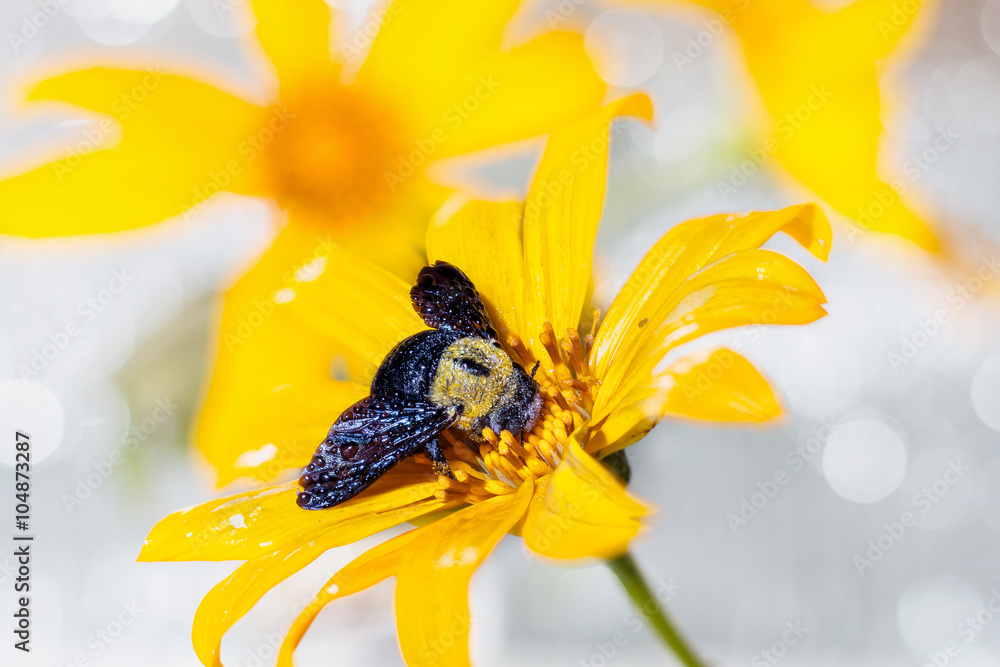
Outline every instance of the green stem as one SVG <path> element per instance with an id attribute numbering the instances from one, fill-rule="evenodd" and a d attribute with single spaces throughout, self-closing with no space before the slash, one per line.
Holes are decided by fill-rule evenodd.
<path id="1" fill-rule="evenodd" d="M 640 572 L 631 554 L 627 553 L 619 557 L 606 562 L 626 590 L 632 603 L 651 625 L 659 636 L 686 667 L 705 667 L 673 626 L 659 602 Z"/>

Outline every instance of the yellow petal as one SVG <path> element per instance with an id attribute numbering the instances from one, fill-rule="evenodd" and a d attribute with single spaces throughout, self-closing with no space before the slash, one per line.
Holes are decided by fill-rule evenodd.
<path id="1" fill-rule="evenodd" d="M 260 165 L 241 156 L 239 145 L 253 134 L 264 110 L 199 81 L 155 71 L 97 68 L 65 74 L 39 82 L 27 99 L 64 101 L 103 114 L 63 158 L 0 181 L 0 197 L 5 203 L 0 219 L 0 232 L 34 237 L 119 231 L 139 227 L 179 215 L 221 190 L 248 193 L 256 192 Z"/>
<path id="2" fill-rule="evenodd" d="M 516 493 L 497 497 L 465 508 L 427 525 L 402 534 L 364 553 L 335 574 L 294 622 L 280 649 L 277 667 L 292 667 L 292 654 L 313 621 L 325 605 L 336 599 L 364 589 L 390 576 L 397 576 L 396 605 L 400 644 L 406 663 L 412 667 L 423 665 L 468 665 L 468 634 L 471 621 L 468 608 L 468 584 L 473 572 L 501 538 L 524 514 L 531 496 L 532 486 L 526 483 Z"/>
<path id="3" fill-rule="evenodd" d="M 626 552 L 629 543 L 642 528 L 641 518 L 650 510 L 626 491 L 621 481 L 582 448 L 575 432 L 566 449 L 566 456 L 552 475 L 537 481 L 535 493 L 521 528 L 521 534 L 529 548 L 543 556 L 560 559 L 571 559 L 588 557 L 611 558 Z"/>
<path id="4" fill-rule="evenodd" d="M 466 203 L 451 215 L 447 214 L 449 207 L 442 208 L 442 214 L 430 224 L 427 234 L 427 255 L 430 263 L 440 260 L 447 261 L 458 267 L 469 276 L 483 300 L 503 342 L 508 335 L 522 331 L 519 318 L 524 280 L 520 234 L 523 207 L 519 202 L 496 202 L 474 201 Z"/>
<path id="5" fill-rule="evenodd" d="M 524 483 L 516 493 L 497 497 L 473 505 L 422 528 L 409 549 L 409 557 L 402 561 L 397 572 L 396 599 L 396 614 L 400 646 L 406 663 L 411 667 L 442 665 L 450 667 L 469 667 L 468 640 L 471 618 L 468 602 L 468 588 L 472 574 L 499 541 L 522 517 L 526 511 L 532 494 L 532 483 Z"/>
<path id="6" fill-rule="evenodd" d="M 357 383 L 321 380 L 282 388 L 249 411 L 242 423 L 237 424 L 235 433 L 227 451 L 232 453 L 243 452 L 232 464 L 232 477 L 252 477 L 265 482 L 270 481 L 289 468 L 302 468 L 308 464 L 319 443 L 323 441 L 333 423 L 345 409 L 369 394 L 368 387 Z"/>
<path id="7" fill-rule="evenodd" d="M 409 294 L 412 284 L 338 246 L 332 246 L 328 258 L 301 270 L 291 299 L 277 307 L 296 315 L 327 335 L 331 339 L 349 348 L 376 369 L 395 345 L 405 338 L 427 328 L 413 309 Z"/>
<path id="8" fill-rule="evenodd" d="M 643 438 L 665 415 L 718 422 L 761 422 L 773 419 L 782 412 L 770 385 L 750 362 L 734 351 L 723 348 L 711 352 L 703 351 L 681 358 L 646 385 L 641 385 L 622 399 L 588 442 L 588 449 L 603 456 L 628 446 Z"/>
<path id="9" fill-rule="evenodd" d="M 599 107 L 607 88 L 596 73 L 584 49 L 582 36 L 572 33 L 552 32 L 493 57 L 480 70 L 448 96 L 434 125 L 423 129 L 424 136 L 433 136 L 436 129 L 441 140 L 434 157 L 455 155 L 543 134 L 592 112 Z"/>
<path id="10" fill-rule="evenodd" d="M 290 215 L 291 219 L 314 228 L 318 233 L 331 234 L 341 246 L 357 256 L 401 278 L 411 286 L 419 271 L 426 264 L 425 243 L 428 222 L 451 194 L 450 190 L 432 183 L 419 173 L 414 173 L 395 192 L 388 206 L 382 210 L 346 212 L 341 219 L 333 220 L 326 214 L 307 213 L 301 209 L 293 208 Z"/>
<path id="11" fill-rule="evenodd" d="M 651 248 L 627 281 L 609 308 L 596 335 L 590 364 L 598 378 L 603 378 L 612 359 L 625 341 L 633 339 L 645 326 L 644 318 L 650 317 L 650 311 L 693 274 L 730 253 L 759 247 L 779 231 L 785 231 L 818 258 L 826 260 L 833 235 L 829 223 L 819 208 L 812 203 L 772 211 L 733 215 L 722 214 L 688 221 L 673 228 Z"/>
<path id="12" fill-rule="evenodd" d="M 401 523 L 421 514 L 441 508 L 446 503 L 435 500 L 428 500 L 421 503 L 361 517 L 284 541 L 275 549 L 242 565 L 231 575 L 213 588 L 201 602 L 194 617 L 192 636 L 194 648 L 203 665 L 207 667 L 221 667 L 220 655 L 222 638 L 232 625 L 241 618 L 271 589 L 312 562 L 329 549 L 354 542 Z"/>
<path id="13" fill-rule="evenodd" d="M 924 28 L 930 27 L 925 14 L 933 13 L 934 9 L 922 7 L 925 2 L 907 4 L 905 8 L 899 4 L 897 0 L 855 0 L 831 17 L 836 29 L 841 35 L 848 34 L 862 37 L 852 44 L 852 48 L 858 51 L 867 50 L 873 59 L 886 56 L 906 37 L 913 39 L 927 30 L 912 30 L 919 14 L 924 17 Z"/>
<path id="14" fill-rule="evenodd" d="M 440 100 L 453 98 L 451 93 L 465 83 L 501 45 L 501 37 L 506 24 L 519 4 L 519 0 L 495 0 L 491 2 L 473 3 L 456 0 L 393 0 L 385 10 L 385 17 L 356 79 L 357 84 L 392 91 L 395 98 L 407 101 L 407 114 L 419 128 L 435 127 L 442 122 Z"/>
<path id="15" fill-rule="evenodd" d="M 367 490 L 349 501 L 326 510 L 303 510 L 296 505 L 297 481 L 217 499 L 169 515 L 156 524 L 145 541 L 139 561 L 224 560 L 247 560 L 266 555 L 290 541 L 343 530 L 347 531 L 378 524 L 380 515 L 411 505 L 439 508 L 433 496 L 439 487 L 436 478 L 414 465 L 402 465 L 390 475 L 386 475 Z"/>
<path id="16" fill-rule="evenodd" d="M 709 352 L 704 351 L 681 358 L 666 370 L 664 376 L 670 378 L 671 382 L 662 412 L 673 416 L 721 422 L 761 422 L 773 419 L 781 413 L 781 408 L 770 385 L 751 362 L 741 355 L 731 350 L 723 348 Z"/>
<path id="17" fill-rule="evenodd" d="M 639 312 L 643 326 L 637 324 L 628 331 L 606 374 L 594 407 L 594 419 L 598 420 L 608 413 L 622 396 L 648 381 L 654 369 L 667 351 L 692 339 L 718 330 L 750 324 L 802 324 L 811 322 L 825 315 L 823 293 L 805 270 L 784 256 L 765 250 L 744 250 L 732 254 L 699 271 L 670 294 L 658 294 L 659 300 L 650 300 Z"/>
<path id="18" fill-rule="evenodd" d="M 296 0 L 292 2 L 277 0 L 253 0 L 252 9 L 257 18 L 256 34 L 265 52 L 275 67 L 281 82 L 294 84 L 304 79 L 325 74 L 332 68 L 330 48 L 331 16 L 330 7 L 322 0 Z"/>
<path id="19" fill-rule="evenodd" d="M 878 175 L 877 158 L 882 128 L 880 117 L 885 105 L 879 90 L 880 61 L 910 29 L 922 3 L 904 5 L 893 0 L 858 0 L 835 12 L 808 0 L 756 0 L 738 8 L 729 6 L 731 22 L 741 41 L 748 68 L 756 82 L 770 121 L 770 133 L 755 142 L 755 146 L 774 156 L 796 178 L 846 216 L 860 224 L 862 229 L 898 235 L 932 252 L 941 246 L 932 226 L 911 211 L 902 201 L 912 184 Z"/>
<path id="20" fill-rule="evenodd" d="M 336 599 L 361 591 L 387 578 L 395 575 L 404 560 L 410 557 L 408 548 L 419 534 L 418 530 L 410 530 L 365 552 L 340 570 L 332 577 L 315 597 L 302 611 L 292 624 L 282 643 L 278 656 L 277 667 L 293 667 L 293 652 L 316 617 L 325 606 Z"/>
<path id="21" fill-rule="evenodd" d="M 422 326 L 408 302 L 408 288 L 425 258 L 421 250 L 426 227 L 417 223 L 421 214 L 432 215 L 431 201 L 439 202 L 441 194 L 421 187 L 401 193 L 399 205 L 414 217 L 407 218 L 402 208 L 394 208 L 381 217 L 333 228 L 296 209 L 289 213 L 289 222 L 257 263 L 225 297 L 214 368 L 196 435 L 198 447 L 218 470 L 220 487 L 250 471 L 236 464 L 248 451 L 252 460 L 262 445 L 241 440 L 247 422 L 281 389 L 326 383 L 334 368 L 348 371 L 337 376 L 367 385 L 392 343 Z M 351 304 L 365 296 L 364 274 L 351 275 L 350 271 L 369 271 L 370 265 L 354 256 L 356 252 L 407 277 L 405 281 L 390 275 L 385 279 L 398 296 L 388 305 L 376 299 L 366 304 L 365 320 Z M 300 304 L 327 282 L 338 282 L 329 293 L 318 293 L 319 303 Z M 404 295 L 407 306 L 401 320 L 411 327 L 399 332 L 392 317 L 402 306 Z M 340 412 L 316 413 L 315 424 L 328 419 L 331 425 Z M 351 323 L 374 331 L 375 347 L 370 336 L 356 335 Z M 325 275 L 332 272 L 351 278 L 339 282 Z M 309 308 L 333 308 L 333 312 L 316 314 Z M 340 333 L 334 338 L 326 328 L 331 322 Z M 375 280 L 386 275 L 386 269 L 374 269 Z M 282 435 L 283 443 L 294 436 Z M 357 344 L 369 345 L 360 351 Z M 335 409 L 336 401 L 326 405 Z"/>
<path id="22" fill-rule="evenodd" d="M 333 246 L 332 237 L 289 223 L 257 263 L 226 295 L 218 329 L 214 365 L 195 436 L 198 447 L 218 472 L 220 487 L 246 473 L 236 464 L 245 453 L 263 447 L 259 442 L 242 442 L 237 435 L 259 407 L 275 396 L 275 392 L 285 387 L 311 386 L 329 380 L 332 359 L 339 354 L 351 361 L 349 350 L 338 345 L 323 333 L 280 306 L 299 284 L 296 275 L 304 268 L 326 261 Z M 336 414 L 317 414 L 316 418 L 335 420 Z"/>
<path id="23" fill-rule="evenodd" d="M 527 279 L 523 307 L 523 335 L 528 337 L 538 359 L 547 360 L 548 356 L 537 338 L 545 322 L 550 322 L 559 336 L 568 328 L 577 329 L 590 281 L 594 242 L 603 206 L 610 139 L 614 134 L 608 126 L 616 116 L 629 115 L 650 119 L 652 112 L 650 100 L 645 95 L 633 95 L 612 103 L 587 120 L 556 132 L 551 136 L 530 188 L 525 205 L 523 228 L 524 262 Z"/>

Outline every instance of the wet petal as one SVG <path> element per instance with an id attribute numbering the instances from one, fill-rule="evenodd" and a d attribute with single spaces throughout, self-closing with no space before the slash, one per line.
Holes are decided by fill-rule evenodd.
<path id="1" fill-rule="evenodd" d="M 282 471 L 292 468 L 301 468 L 308 464 L 317 447 L 325 438 L 332 424 L 345 409 L 369 394 L 369 387 L 357 383 L 321 380 L 281 388 L 248 412 L 246 418 L 238 425 L 228 451 L 233 453 L 242 452 L 232 464 L 232 478 L 251 477 L 264 482 L 273 481 Z"/>
<path id="2" fill-rule="evenodd" d="M 547 320 L 560 335 L 568 328 L 577 329 L 590 281 L 594 243 L 604 201 L 609 143 L 613 133 L 609 126 L 614 117 L 626 114 L 650 120 L 652 112 L 650 100 L 645 95 L 632 95 L 610 104 L 589 119 L 552 134 L 532 183 L 525 205 L 523 229 L 524 262 L 527 279 L 523 306 L 523 335 L 528 337 L 538 359 L 547 360 L 548 356 L 537 338 Z"/>
<path id="3" fill-rule="evenodd" d="M 272 553 L 276 547 L 300 538 L 341 530 L 350 531 L 377 522 L 378 515 L 411 505 L 432 506 L 435 492 L 439 488 L 436 477 L 415 466 L 401 464 L 393 473 L 382 478 L 366 491 L 351 500 L 326 510 L 302 510 L 296 503 L 297 481 L 217 499 L 169 515 L 156 524 L 145 541 L 139 561 L 226 560 L 248 560 Z"/>
<path id="4" fill-rule="evenodd" d="M 447 205 L 429 227 L 427 237 L 428 261 L 445 260 L 457 266 L 470 277 L 484 301 L 503 342 L 510 333 L 518 333 L 522 330 L 519 319 L 524 280 L 520 234 L 523 207 L 519 202 L 496 202 L 475 201 L 466 203 L 450 215 Z"/>
<path id="5" fill-rule="evenodd" d="M 409 531 L 364 553 L 337 573 L 296 619 L 282 645 L 279 655 L 278 667 L 291 667 L 294 650 L 322 608 L 334 600 L 366 588 L 390 576 L 397 576 L 396 603 L 400 645 L 407 665 L 468 665 L 468 634 L 471 620 L 468 607 L 468 584 L 473 572 L 503 536 L 525 513 L 533 488 L 526 483 L 516 493 L 497 497 L 465 508 L 425 526 Z"/>
<path id="6" fill-rule="evenodd" d="M 642 318 L 627 334 L 604 378 L 594 409 L 594 419 L 599 420 L 611 410 L 621 396 L 648 382 L 656 366 L 669 350 L 695 338 L 722 329 L 752 324 L 805 324 L 824 316 L 825 296 L 807 272 L 788 258 L 766 250 L 743 250 L 730 255 L 697 272 L 669 294 L 657 293 L 657 298 L 648 300 L 637 314 Z"/>
<path id="7" fill-rule="evenodd" d="M 773 211 L 749 213 L 741 215 L 725 214 L 687 221 L 674 227 L 651 248 L 616 297 L 607 312 L 597 333 L 591 357 L 591 366 L 598 378 L 604 377 L 612 360 L 625 343 L 640 335 L 652 310 L 693 274 L 731 253 L 759 247 L 779 231 L 785 231 L 817 257 L 824 260 L 828 256 L 832 233 L 829 223 L 819 208 L 812 203 Z"/>
<path id="8" fill-rule="evenodd" d="M 412 667 L 439 665 L 454 667 L 469 665 L 468 639 L 471 622 L 468 599 L 468 589 L 471 576 L 500 540 L 522 517 L 527 509 L 532 492 L 531 483 L 524 483 L 516 493 L 497 497 L 475 504 L 425 527 L 409 549 L 409 557 L 403 560 L 397 573 L 396 598 L 396 614 L 400 645 L 405 662 Z"/>
<path id="9" fill-rule="evenodd" d="M 288 224 L 260 259 L 225 296 L 218 329 L 214 365 L 195 436 L 198 447 L 218 472 L 220 487 L 245 473 L 237 463 L 246 452 L 259 450 L 263 445 L 256 441 L 242 442 L 238 435 L 257 409 L 275 396 L 275 392 L 287 387 L 310 386 L 329 380 L 332 359 L 341 354 L 345 361 L 360 365 L 349 347 L 341 346 L 317 329 L 280 306 L 282 302 L 293 296 L 304 268 L 327 262 L 333 244 L 330 236 L 299 225 Z M 317 414 L 315 419 L 336 419 L 336 414 Z"/>
<path id="10" fill-rule="evenodd" d="M 339 524 L 333 527 L 288 539 L 272 552 L 249 561 L 238 568 L 234 573 L 214 587 L 203 599 L 195 615 L 192 636 L 194 648 L 200 660 L 208 667 L 221 666 L 220 655 L 222 638 L 232 625 L 245 615 L 268 591 L 305 567 L 329 549 L 351 543 L 397 525 L 423 513 L 440 509 L 445 503 L 435 500 L 429 500 L 413 505 L 372 514 Z"/>
<path id="11" fill-rule="evenodd" d="M 367 551 L 352 561 L 333 576 L 294 621 L 282 643 L 279 652 L 277 667 L 293 667 L 293 652 L 319 613 L 326 605 L 335 600 L 368 588 L 396 574 L 399 570 L 404 559 L 409 558 L 408 548 L 419 534 L 417 530 L 410 530 Z"/>
<path id="12" fill-rule="evenodd" d="M 327 258 L 300 269 L 298 283 L 291 298 L 279 306 L 313 325 L 332 340 L 346 346 L 376 369 L 395 345 L 405 338 L 427 328 L 413 309 L 409 295 L 411 284 L 340 246 L 330 246 Z"/>
<path id="13" fill-rule="evenodd" d="M 628 446 L 642 438 L 665 416 L 724 422 L 761 422 L 773 419 L 781 413 L 781 409 L 769 383 L 750 362 L 734 351 L 723 348 L 711 352 L 703 351 L 681 358 L 645 385 L 641 385 L 620 400 L 587 444 L 590 450 L 603 456 Z"/>
<path id="14" fill-rule="evenodd" d="M 240 440 L 245 424 L 282 389 L 326 382 L 336 369 L 338 379 L 349 379 L 367 386 L 389 348 L 421 325 L 408 301 L 409 286 L 426 259 L 422 250 L 426 228 L 413 222 L 421 215 L 431 216 L 441 198 L 436 188 L 413 187 L 400 194 L 399 204 L 376 219 L 356 220 L 336 227 L 294 209 L 287 224 L 255 266 L 226 295 L 219 329 L 215 363 L 196 435 L 198 447 L 218 470 L 220 487 L 248 472 L 236 463 L 246 454 L 260 451 L 260 445 Z M 351 304 L 365 299 L 365 286 L 373 282 L 395 291 L 387 303 L 376 295 L 360 309 Z M 316 414 L 316 421 L 335 420 L 339 413 Z M 335 284 L 324 293 L 322 285 Z"/>

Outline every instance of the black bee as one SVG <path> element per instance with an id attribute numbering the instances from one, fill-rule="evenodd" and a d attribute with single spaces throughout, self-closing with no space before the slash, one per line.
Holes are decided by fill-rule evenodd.
<path id="1" fill-rule="evenodd" d="M 504 352 L 474 285 L 458 267 L 440 261 L 422 269 L 410 294 L 413 306 L 425 323 L 432 328 L 404 339 L 385 357 L 372 382 L 369 396 L 345 410 L 338 418 L 299 479 L 298 506 L 307 509 L 322 509 L 337 505 L 357 495 L 405 457 L 424 451 L 430 456 L 438 473 L 452 475 L 437 438 L 447 427 L 459 428 L 478 441 L 484 428 L 520 434 L 531 429 L 541 409 L 539 384 Z"/>

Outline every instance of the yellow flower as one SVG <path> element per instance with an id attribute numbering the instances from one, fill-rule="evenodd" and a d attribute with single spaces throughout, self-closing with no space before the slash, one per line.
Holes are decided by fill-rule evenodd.
<path id="1" fill-rule="evenodd" d="M 940 241 L 933 227 L 903 202 L 918 203 L 902 179 L 884 180 L 878 176 L 877 160 L 882 127 L 880 116 L 889 104 L 879 90 L 880 61 L 893 55 L 903 38 L 914 38 L 914 21 L 923 4 L 922 0 L 857 0 L 834 12 L 811 0 L 692 0 L 719 13 L 719 18 L 734 29 L 743 47 L 746 63 L 763 100 L 768 120 L 754 151 L 766 159 L 774 157 L 797 179 L 864 230 L 898 235 L 930 251 L 940 251 Z"/>
<path id="2" fill-rule="evenodd" d="M 44 79 L 30 90 L 27 100 L 65 102 L 102 116 L 70 155 L 0 182 L 0 197 L 5 203 L 0 232 L 35 237 L 120 231 L 148 225 L 184 213 L 219 191 L 270 198 L 293 213 L 293 223 L 334 227 L 367 224 L 400 214 L 398 195 L 440 197 L 420 191 L 427 162 L 549 132 L 554 125 L 597 109 L 606 90 L 587 58 L 580 35 L 553 31 L 511 48 L 502 41 L 503 30 L 520 3 L 514 0 L 484 4 L 434 0 L 395 0 L 385 11 L 366 58 L 355 73 L 346 74 L 340 57 L 359 51 L 359 34 L 332 45 L 330 35 L 338 29 L 324 0 L 253 0 L 257 37 L 276 74 L 276 84 L 263 105 L 241 98 L 215 85 L 156 67 L 131 69 L 95 67 Z"/>
<path id="3" fill-rule="evenodd" d="M 446 430 L 442 446 L 456 479 L 436 476 L 426 454 L 404 460 L 359 496 L 327 510 L 307 511 L 297 507 L 294 481 L 217 500 L 166 517 L 150 532 L 139 560 L 246 560 L 204 598 L 194 619 L 194 649 L 204 665 L 218 665 L 222 635 L 270 589 L 333 547 L 345 545 L 407 521 L 421 524 L 367 551 L 337 573 L 295 620 L 281 648 L 279 665 L 291 665 L 291 653 L 324 604 L 395 576 L 398 632 L 404 658 L 409 665 L 468 665 L 469 612 L 467 591 L 471 575 L 505 533 L 518 533 L 533 552 L 556 559 L 620 556 L 637 533 L 648 510 L 597 460 L 640 439 L 665 415 L 733 422 L 761 422 L 781 412 L 768 383 L 745 358 L 728 348 L 690 353 L 661 369 L 661 360 L 672 349 L 710 332 L 751 323 L 800 324 L 824 316 L 822 292 L 802 267 L 760 245 L 783 230 L 822 260 L 827 257 L 831 235 L 829 224 L 814 204 L 743 215 L 718 215 L 677 225 L 649 251 L 601 319 L 586 312 L 595 237 L 603 203 L 611 119 L 618 115 L 651 116 L 648 98 L 633 95 L 610 105 L 597 115 L 552 135 L 525 202 L 476 202 L 446 206 L 427 231 L 428 261 L 445 260 L 463 269 L 474 282 L 507 351 L 526 368 L 538 361 L 543 408 L 535 428 L 521 440 L 484 430 L 482 444 Z M 355 348 L 374 368 L 397 342 L 426 328 L 411 306 L 407 282 L 343 250 L 332 248 L 327 270 L 296 286 L 280 313 Z M 246 447 L 271 444 L 271 463 L 258 462 L 261 477 L 274 477 L 284 468 L 305 466 L 335 416 L 366 393 L 362 386 L 327 379 L 284 388 L 245 425 Z M 288 429 L 298 434 L 290 442 L 282 439 Z"/>
<path id="4" fill-rule="evenodd" d="M 521 45 L 507 46 L 501 34 L 520 3 L 516 0 L 477 3 L 435 0 L 395 0 L 386 9 L 367 55 L 355 73 L 348 75 L 331 52 L 330 34 L 337 28 L 324 0 L 253 0 L 258 40 L 277 73 L 277 86 L 267 104 L 255 104 L 207 83 L 159 69 L 93 68 L 46 79 L 32 89 L 27 99 L 67 102 L 101 115 L 80 149 L 64 158 L 0 182 L 0 233 L 45 236 L 118 231 L 144 226 L 201 209 L 204 200 L 221 190 L 266 198 L 287 213 L 288 220 L 260 261 L 227 293 L 219 324 L 220 346 L 195 440 L 226 482 L 233 462 L 223 450 L 242 420 L 280 387 L 325 376 L 337 348 L 326 338 L 303 334 L 273 315 L 275 295 L 307 278 L 334 242 L 402 275 L 414 274 L 422 261 L 425 224 L 448 193 L 425 175 L 428 162 L 544 133 L 598 108 L 607 89 L 588 60 L 579 34 L 549 31 Z M 333 53 L 350 53 L 367 46 L 358 35 L 338 44 Z M 278 356 L 272 351 L 291 340 L 297 342 Z"/>

